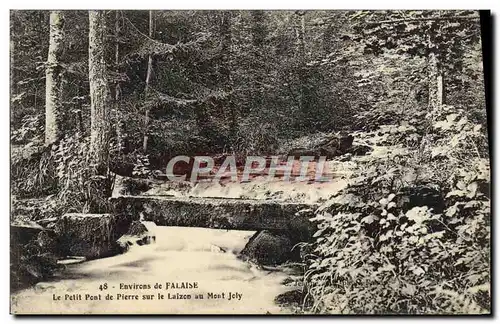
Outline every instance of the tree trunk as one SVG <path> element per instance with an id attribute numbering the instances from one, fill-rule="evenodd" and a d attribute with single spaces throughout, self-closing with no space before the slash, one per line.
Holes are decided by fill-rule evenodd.
<path id="1" fill-rule="evenodd" d="M 309 115 L 307 102 L 306 95 L 307 90 L 306 87 L 305 62 L 305 35 L 306 31 L 305 22 L 305 11 L 297 11 L 296 13 L 300 20 L 300 25 L 297 31 L 298 43 L 299 67 L 299 81 L 300 85 L 299 103 L 300 106 L 299 109 L 302 113 L 302 118 L 307 119 Z"/>
<path id="2" fill-rule="evenodd" d="M 106 77 L 105 46 L 106 41 L 105 32 L 106 28 L 105 23 L 106 20 L 105 11 L 89 11 L 89 81 L 91 105 L 91 137 L 90 148 L 96 168 L 96 175 L 106 175 L 108 170 L 109 160 L 109 108 L 112 102 L 109 88 Z"/>
<path id="3" fill-rule="evenodd" d="M 444 103 L 444 79 L 442 65 L 440 61 L 440 50 L 438 44 L 429 33 L 427 41 L 428 53 L 428 66 L 429 88 L 428 104 L 430 113 L 435 116 L 441 111 L 441 108 Z"/>
<path id="4" fill-rule="evenodd" d="M 323 33 L 323 37 L 322 41 L 323 45 L 323 49 L 324 55 L 328 55 L 331 53 L 332 49 L 332 43 L 333 25 L 330 23 L 328 23 Z"/>
<path id="5" fill-rule="evenodd" d="M 263 69 L 264 55 L 264 44 L 266 37 L 266 27 L 264 21 L 265 15 L 264 11 L 260 10 L 251 10 L 252 24 L 252 41 L 254 49 L 254 62 L 253 62 L 255 77 L 255 89 L 253 103 L 252 107 L 254 111 L 258 111 L 262 108 L 264 104 L 263 99 L 264 93 L 264 89 L 263 85 L 265 69 Z"/>
<path id="6" fill-rule="evenodd" d="M 57 141 L 61 136 L 62 129 L 61 125 L 62 105 L 62 90 L 63 68 L 60 62 L 63 50 L 64 34 L 64 17 L 62 11 L 52 11 L 50 14 L 50 32 L 48 56 L 47 60 L 46 71 L 45 124 L 45 144 L 49 145 Z"/>
<path id="7" fill-rule="evenodd" d="M 231 92 L 233 87 L 232 81 L 231 68 L 231 57 L 232 55 L 231 50 L 232 40 L 231 25 L 232 11 L 226 10 L 222 12 L 221 30 L 223 59 L 222 66 L 222 73 L 224 80 L 226 91 Z M 236 119 L 237 119 L 235 107 L 232 101 L 232 94 L 229 94 L 228 99 L 225 100 L 225 104 L 229 111 L 230 135 L 232 140 L 236 140 L 237 124 Z"/>
<path id="8" fill-rule="evenodd" d="M 149 54 L 148 60 L 145 90 L 145 100 L 149 99 L 150 85 L 151 79 L 153 71 L 152 72 L 153 59 L 152 54 Z M 149 115 L 150 108 L 147 106 L 145 111 L 144 124 L 143 147 L 143 153 L 146 154 L 147 150 L 148 142 L 149 136 L 148 138 Z M 154 29 L 153 11 L 149 10 L 149 37 L 153 39 Z"/>
<path id="9" fill-rule="evenodd" d="M 434 53 L 430 53 L 429 56 L 429 102 L 428 100 L 429 110 L 433 113 L 437 113 L 440 109 L 444 103 L 444 79 L 442 70 L 438 61 L 437 55 Z"/>
<path id="10" fill-rule="evenodd" d="M 16 91 L 15 72 L 15 42 L 12 38 L 12 34 L 11 36 L 10 45 L 10 64 L 9 62 L 10 70 L 10 89 L 9 87 L 10 93 L 10 109 L 12 112 L 15 107 L 15 105 L 13 101 L 14 95 L 18 92 Z M 12 17 L 11 19 L 11 26 L 12 24 Z M 10 26 L 12 32 L 12 25 L 11 27 Z"/>
<path id="11" fill-rule="evenodd" d="M 122 154 L 124 147 L 124 143 L 123 124 L 119 114 L 120 106 L 120 98 L 121 92 L 119 76 L 119 53 L 120 21 L 120 11 L 116 10 L 115 15 L 115 67 L 116 79 L 115 83 L 114 104 L 114 108 L 116 124 L 116 130 L 115 128 L 116 136 L 116 142 L 118 149 L 118 154 Z"/>

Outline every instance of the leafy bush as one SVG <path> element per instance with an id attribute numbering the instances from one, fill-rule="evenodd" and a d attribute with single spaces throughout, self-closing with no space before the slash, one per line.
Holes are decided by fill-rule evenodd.
<path id="1" fill-rule="evenodd" d="M 12 194 L 21 198 L 45 196 L 52 194 L 57 190 L 57 185 L 55 181 L 55 168 L 51 148 L 39 146 L 36 143 L 32 142 L 25 145 L 13 146 L 11 152 L 11 164 Z"/>
<path id="2" fill-rule="evenodd" d="M 389 155 L 370 158 L 347 188 L 324 204 L 312 219 L 318 226 L 311 254 L 307 257 L 308 267 L 305 280 L 308 291 L 307 300 L 313 304 L 307 311 L 338 313 L 406 313 L 417 314 L 484 313 L 490 311 L 490 225 L 489 164 L 485 154 L 485 141 L 480 126 L 472 123 L 457 110 L 445 109 L 441 115 L 434 117 L 424 130 L 421 124 L 416 131 L 424 134 L 419 144 L 396 159 Z M 389 133 L 385 140 L 398 143 L 400 131 Z"/>
<path id="3" fill-rule="evenodd" d="M 89 138 L 81 136 L 78 132 L 71 136 L 67 136 L 61 140 L 54 154 L 58 187 L 58 194 L 53 198 L 57 199 L 57 203 L 60 211 L 60 215 L 70 212 L 77 212 L 81 213 L 92 212 L 106 212 L 109 208 L 109 204 L 107 198 L 110 194 L 112 180 L 109 175 L 105 176 L 95 175 L 94 169 L 95 167 L 89 147 Z"/>
<path id="4" fill-rule="evenodd" d="M 277 148 L 278 144 L 278 130 L 275 125 L 268 123 L 264 123 L 256 119 L 249 118 L 241 122 L 238 129 L 234 146 L 234 151 L 245 154 L 268 154 Z"/>
<path id="5" fill-rule="evenodd" d="M 11 130 L 11 139 L 12 143 L 25 143 L 31 140 L 31 141 L 40 139 L 43 135 L 44 131 L 44 122 L 43 115 L 26 115 L 22 117 L 20 122 L 20 126 L 15 129 Z"/>

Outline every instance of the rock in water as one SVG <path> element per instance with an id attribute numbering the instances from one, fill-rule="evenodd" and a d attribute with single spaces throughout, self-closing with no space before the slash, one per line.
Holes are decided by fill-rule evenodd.
<path id="1" fill-rule="evenodd" d="M 75 213 L 73 214 L 66 214 L 62 216 L 55 226 L 55 230 L 58 235 L 62 250 L 68 255 L 84 256 L 88 259 L 100 258 L 114 255 L 123 251 L 117 242 L 118 238 L 122 236 L 129 228 L 131 220 L 118 215 L 104 214 L 81 214 Z"/>
<path id="2" fill-rule="evenodd" d="M 155 241 L 155 237 L 151 235 L 145 225 L 139 221 L 133 221 L 130 226 L 127 232 L 117 240 L 118 244 L 125 250 L 128 250 L 129 246 L 136 245 L 142 245 L 149 244 Z"/>
<path id="3" fill-rule="evenodd" d="M 262 265 L 273 265 L 280 264 L 290 259 L 293 246 L 291 239 L 284 234 L 276 233 L 266 230 L 257 232 L 249 241 L 241 253 L 241 255 Z"/>

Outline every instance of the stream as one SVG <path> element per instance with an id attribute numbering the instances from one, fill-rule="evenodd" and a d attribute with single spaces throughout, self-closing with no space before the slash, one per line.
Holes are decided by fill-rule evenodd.
<path id="1" fill-rule="evenodd" d="M 276 296 L 292 289 L 281 283 L 288 277 L 284 272 L 263 270 L 251 263 L 238 259 L 237 255 L 255 232 L 249 231 L 232 231 L 212 229 L 175 227 L 161 227 L 149 222 L 144 222 L 148 229 L 156 238 L 156 242 L 148 245 L 130 247 L 129 251 L 120 255 L 76 264 L 68 265 L 56 279 L 46 282 L 41 282 L 32 287 L 15 292 L 11 295 L 11 312 L 21 314 L 201 314 L 283 314 L 292 310 L 278 306 L 274 301 Z M 107 294 L 114 300 L 106 299 Z"/>

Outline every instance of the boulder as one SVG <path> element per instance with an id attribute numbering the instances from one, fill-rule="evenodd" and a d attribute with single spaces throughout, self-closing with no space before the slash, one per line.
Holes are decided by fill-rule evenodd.
<path id="1" fill-rule="evenodd" d="M 341 135 L 336 135 L 330 136 L 318 144 L 311 148 L 300 147 L 291 149 L 288 153 L 288 156 L 293 156 L 297 159 L 303 156 L 313 156 L 318 159 L 321 156 L 326 156 L 327 159 L 331 159 L 334 157 L 342 155 L 348 152 L 351 148 L 353 143 L 354 137 L 351 135 L 339 134 Z"/>
<path id="2" fill-rule="evenodd" d="M 113 186 L 112 197 L 145 195 L 149 195 L 148 191 L 152 190 L 154 191 L 153 195 L 172 195 L 167 193 L 170 191 L 187 192 L 193 187 L 192 183 L 185 181 L 166 181 L 155 179 L 148 179 L 127 177 L 116 175 Z"/>
<path id="3" fill-rule="evenodd" d="M 313 156 L 317 158 L 320 155 L 318 151 L 314 149 L 298 148 L 294 148 L 290 150 L 287 155 L 289 156 L 293 156 L 296 159 L 298 159 L 303 156 Z"/>
<path id="4" fill-rule="evenodd" d="M 53 253 L 57 255 L 59 251 L 59 243 L 57 235 L 52 231 L 50 230 L 45 230 L 40 232 L 39 232 L 36 238 L 36 243 L 41 250 L 44 251 Z"/>
<path id="5" fill-rule="evenodd" d="M 332 158 L 336 156 L 342 155 L 348 152 L 348 151 L 352 146 L 354 138 L 352 135 L 341 134 L 331 137 L 319 144 L 317 149 L 320 153 L 328 158 Z"/>
<path id="6" fill-rule="evenodd" d="M 22 245 L 26 244 L 37 237 L 38 234 L 44 230 L 44 228 L 34 222 L 27 221 L 25 222 L 15 222 L 11 223 L 10 228 L 10 240 L 11 244 L 16 245 Z"/>
<path id="7" fill-rule="evenodd" d="M 128 195 L 138 195 L 151 189 L 153 185 L 152 181 L 148 179 L 133 178 L 116 175 L 115 177 L 112 194 L 113 197 Z"/>
<path id="8" fill-rule="evenodd" d="M 369 146 L 365 145 L 354 145 L 347 151 L 350 153 L 355 156 L 363 156 L 369 153 L 374 150 Z"/>
<path id="9" fill-rule="evenodd" d="M 309 218 L 313 217 L 314 212 L 313 209 L 301 209 L 288 219 L 285 229 L 270 231 L 272 230 L 263 230 L 256 233 L 249 241 L 241 253 L 241 255 L 262 265 L 277 265 L 289 261 L 300 261 L 302 256 L 302 247 L 296 245 L 303 242 L 309 242 L 315 230 Z"/>
<path id="10" fill-rule="evenodd" d="M 139 221 L 133 221 L 130 226 L 128 231 L 122 236 L 118 240 L 118 244 L 121 246 L 123 250 L 128 250 L 129 247 L 133 245 L 142 245 L 149 244 L 155 241 L 156 237 L 152 235 L 148 231 L 145 225 Z"/>
<path id="11" fill-rule="evenodd" d="M 37 281 L 50 278 L 54 272 L 58 269 L 57 260 L 57 239 L 54 232 L 46 229 L 33 222 L 29 222 L 21 224 L 17 223 L 11 225 L 10 238 L 11 236 L 10 247 L 10 261 L 11 289 L 16 289 L 24 287 Z"/>
<path id="12" fill-rule="evenodd" d="M 293 246 L 291 239 L 284 234 L 266 230 L 258 232 L 251 237 L 245 248 L 241 251 L 241 255 L 245 258 L 249 259 L 263 265 L 275 265 L 280 264 L 290 259 Z"/>
<path id="13" fill-rule="evenodd" d="M 302 242 L 309 242 L 315 232 L 315 228 L 309 220 L 310 218 L 314 217 L 314 207 L 310 206 L 313 208 L 303 208 L 298 211 L 292 216 L 288 220 L 286 228 L 282 233 L 286 235 L 290 238 L 293 244 L 296 244 Z"/>
<path id="14" fill-rule="evenodd" d="M 55 230 L 58 235 L 61 249 L 64 254 L 69 255 L 83 256 L 89 259 L 101 258 L 114 255 L 122 252 L 123 250 L 120 246 L 117 241 L 121 236 L 127 232 L 131 223 L 130 219 L 119 215 L 103 214 L 83 214 L 73 213 L 64 215 L 56 222 Z"/>
<path id="15" fill-rule="evenodd" d="M 304 300 L 306 295 L 305 293 L 306 292 L 301 289 L 293 289 L 295 290 L 290 290 L 279 295 L 275 297 L 275 303 L 283 307 L 293 307 L 298 308 L 302 306 Z"/>

